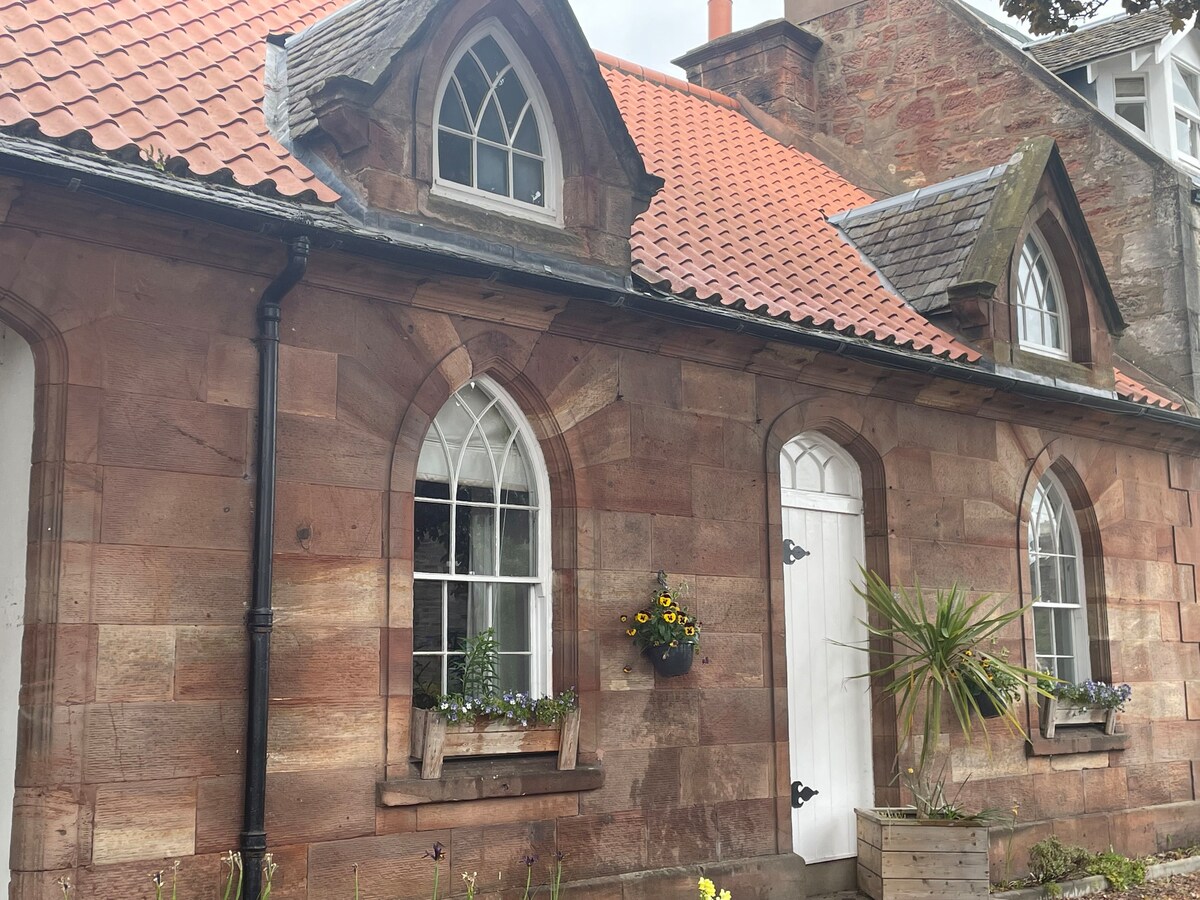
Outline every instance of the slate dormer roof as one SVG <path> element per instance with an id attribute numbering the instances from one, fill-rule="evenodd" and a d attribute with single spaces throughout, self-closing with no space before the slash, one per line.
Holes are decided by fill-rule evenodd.
<path id="1" fill-rule="evenodd" d="M 1172 34 L 1173 13 L 1161 8 L 1155 8 L 1133 15 L 1123 15 L 1082 26 L 1075 31 L 1067 34 L 1036 40 L 1026 45 L 1027 52 L 1050 71 L 1057 73 L 1080 67 L 1090 62 L 1154 43 Z"/>
<path id="2" fill-rule="evenodd" d="M 924 313 L 936 312 L 948 306 L 947 289 L 958 281 L 1006 167 L 1003 163 L 997 166 L 844 212 L 830 219 L 881 273 L 915 308 Z"/>
<path id="3" fill-rule="evenodd" d="M 1062 215 L 1077 245 L 1084 273 L 1092 284 L 1109 330 L 1117 334 L 1126 327 L 1055 142 L 1049 137 L 1038 137 L 1023 142 L 1006 163 L 849 211 L 831 219 L 896 288 L 926 314 L 943 310 L 956 289 L 991 295 L 1003 279 L 1019 235 L 1044 177 L 1048 177 L 1058 196 Z"/>
<path id="4" fill-rule="evenodd" d="M 437 0 L 353 0 L 323 19 L 288 39 L 285 44 L 287 52 L 288 115 L 291 139 L 301 138 L 316 126 L 311 100 L 312 94 L 324 84 L 339 78 L 354 78 L 361 80 L 369 76 L 364 71 L 372 66 L 374 58 L 363 50 L 381 41 L 390 46 L 403 46 Z"/>

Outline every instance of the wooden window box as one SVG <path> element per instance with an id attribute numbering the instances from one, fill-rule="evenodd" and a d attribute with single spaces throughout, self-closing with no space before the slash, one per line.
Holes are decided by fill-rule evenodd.
<path id="1" fill-rule="evenodd" d="M 576 766 L 579 725 L 579 709 L 571 710 L 559 724 L 523 726 L 506 720 L 488 720 L 471 723 L 448 723 L 432 710 L 412 709 L 410 734 L 412 758 L 420 761 L 421 778 L 427 780 L 441 778 L 444 758 L 473 757 L 558 752 L 558 770 L 573 770 Z"/>
<path id="2" fill-rule="evenodd" d="M 1117 710 L 1098 707 L 1079 706 L 1068 702 L 1064 702 L 1055 697 L 1041 697 L 1039 704 L 1040 729 L 1043 737 L 1049 739 L 1055 738 L 1057 727 L 1102 724 L 1104 735 L 1112 735 L 1116 733 Z"/>

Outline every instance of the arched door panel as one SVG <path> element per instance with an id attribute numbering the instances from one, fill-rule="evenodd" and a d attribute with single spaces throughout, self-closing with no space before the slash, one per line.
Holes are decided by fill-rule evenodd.
<path id="1" fill-rule="evenodd" d="M 843 448 L 822 435 L 811 433 L 794 438 L 781 451 L 782 518 L 784 543 L 783 564 L 787 660 L 793 847 L 808 863 L 852 857 L 856 851 L 855 808 L 874 804 L 870 699 L 867 681 L 854 677 L 865 671 L 869 660 L 863 652 L 841 645 L 861 643 L 867 639 L 862 602 L 854 590 L 865 553 L 861 477 L 856 463 Z"/>

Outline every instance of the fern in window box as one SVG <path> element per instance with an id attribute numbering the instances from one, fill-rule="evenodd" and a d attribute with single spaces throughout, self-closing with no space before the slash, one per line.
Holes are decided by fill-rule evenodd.
<path id="1" fill-rule="evenodd" d="M 579 714 L 576 694 L 572 689 L 553 696 L 540 698 L 521 691 L 499 691 L 498 652 L 494 629 L 489 628 L 464 641 L 461 660 L 457 663 L 463 692 L 438 695 L 431 709 L 412 709 L 411 756 L 421 761 L 421 777 L 428 780 L 440 777 L 445 757 L 487 756 L 547 752 L 558 752 L 558 769 L 575 769 L 578 742 Z"/>

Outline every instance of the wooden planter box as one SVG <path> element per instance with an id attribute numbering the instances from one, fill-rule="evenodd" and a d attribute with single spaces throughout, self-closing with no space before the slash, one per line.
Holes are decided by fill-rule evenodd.
<path id="1" fill-rule="evenodd" d="M 857 810 L 857 880 L 859 890 L 874 900 L 987 900 L 989 893 L 988 829 L 977 822 L 918 820 L 912 809 Z"/>
<path id="2" fill-rule="evenodd" d="M 421 779 L 440 779 L 444 758 L 558 752 L 558 770 L 573 770 L 576 766 L 579 725 L 579 709 L 571 710 L 559 724 L 522 726 L 505 720 L 490 720 L 467 724 L 451 724 L 431 710 L 412 709 L 410 736 L 411 757 L 421 761 Z"/>
<path id="3" fill-rule="evenodd" d="M 1041 697 L 1039 704 L 1040 727 L 1043 738 L 1054 739 L 1057 727 L 1098 724 L 1102 724 L 1104 734 L 1111 735 L 1116 732 L 1117 710 L 1098 707 L 1078 706 L 1055 697 Z"/>

